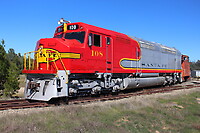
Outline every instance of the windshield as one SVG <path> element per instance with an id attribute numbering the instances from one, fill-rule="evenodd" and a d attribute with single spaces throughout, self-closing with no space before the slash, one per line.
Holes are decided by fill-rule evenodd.
<path id="1" fill-rule="evenodd" d="M 65 39 L 75 39 L 81 43 L 84 43 L 85 33 L 86 32 L 81 31 L 83 32 L 76 32 L 66 33 L 65 35 Z"/>

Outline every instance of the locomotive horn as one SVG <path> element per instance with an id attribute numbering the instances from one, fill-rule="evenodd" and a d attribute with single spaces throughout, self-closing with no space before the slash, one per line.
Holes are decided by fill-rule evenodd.
<path id="1" fill-rule="evenodd" d="M 58 24 L 68 23 L 72 23 L 69 21 L 64 20 L 64 18 L 61 18 L 58 22 Z"/>

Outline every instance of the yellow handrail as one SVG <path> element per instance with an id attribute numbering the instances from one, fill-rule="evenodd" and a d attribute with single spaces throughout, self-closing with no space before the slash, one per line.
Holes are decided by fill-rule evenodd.
<path id="1" fill-rule="evenodd" d="M 37 71 L 39 68 L 39 63 L 38 58 L 39 60 L 39 54 L 37 52 L 36 57 L 37 55 L 36 60 L 37 66 L 36 64 Z"/>
<path id="2" fill-rule="evenodd" d="M 46 57 L 47 65 L 47 71 L 49 68 L 49 55 L 47 50 L 46 54 L 47 58 Z"/>
<path id="3" fill-rule="evenodd" d="M 56 53 L 59 55 L 59 58 L 64 69 L 66 73 L 67 74 L 68 74 L 65 66 L 60 55 L 61 54 Z"/>
<path id="4" fill-rule="evenodd" d="M 57 71 L 58 71 L 58 68 L 55 62 L 56 61 L 53 61 Z"/>
<path id="5" fill-rule="evenodd" d="M 60 53 L 57 53 L 58 56 L 65 71 L 66 75 L 68 75 L 68 73 L 64 64 L 60 55 Z M 66 76 L 66 83 L 68 83 L 68 76 Z"/>
<path id="6" fill-rule="evenodd" d="M 26 52 L 24 55 L 24 70 L 26 70 Z"/>
<path id="7" fill-rule="evenodd" d="M 29 66 L 29 71 L 31 68 L 31 64 L 30 53 L 28 56 Z"/>
<path id="8" fill-rule="evenodd" d="M 49 70 L 50 69 L 49 65 L 50 67 L 50 61 L 54 63 L 52 64 L 54 64 L 57 71 L 58 71 L 58 68 L 54 59 L 52 60 L 50 60 L 50 58 L 54 58 L 56 57 L 51 57 L 51 52 L 49 51 L 44 51 L 44 53 L 43 53 L 43 49 L 39 49 L 38 51 L 34 51 L 25 53 L 24 56 L 24 70 L 26 70 L 27 69 L 27 65 L 28 65 L 28 70 L 32 70 L 30 69 L 34 70 L 34 69 L 38 70 L 39 68 L 39 63 L 41 62 L 41 58 L 42 60 L 43 62 L 42 56 L 40 59 L 40 54 L 43 54 L 45 55 L 43 56 L 47 58 L 44 61 L 45 63 L 46 61 L 46 66 L 47 68 L 45 69 Z M 67 70 L 63 61 L 60 53 L 56 52 L 55 54 L 56 54 L 62 65 L 66 74 L 68 74 Z M 31 59 L 31 54 L 34 54 L 34 59 Z M 28 63 L 27 60 L 27 55 L 28 57 Z M 32 68 L 31 66 L 32 64 Z"/>
<path id="9" fill-rule="evenodd" d="M 24 70 L 27 70 L 27 55 L 28 57 L 28 70 L 34 69 L 34 63 L 35 59 L 32 60 L 34 62 L 31 62 L 31 55 L 33 53 L 37 55 L 37 58 L 36 63 L 38 63 L 38 55 L 37 53 L 40 51 L 31 51 L 33 52 L 28 52 L 24 54 Z M 40 64 L 37 64 L 37 68 L 38 70 L 39 65 Z M 32 65 L 32 66 L 31 67 L 31 65 Z"/>

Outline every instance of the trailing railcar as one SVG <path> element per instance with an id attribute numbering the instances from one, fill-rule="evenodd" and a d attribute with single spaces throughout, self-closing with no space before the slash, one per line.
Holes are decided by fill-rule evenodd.
<path id="1" fill-rule="evenodd" d="M 61 26 L 57 27 L 53 38 L 48 38 L 40 39 L 37 43 L 35 51 L 26 53 L 24 57 L 24 68 L 23 73 L 27 73 L 27 78 L 25 92 L 25 99 L 35 100 L 48 101 L 54 98 L 67 98 L 71 96 L 86 95 L 97 95 L 103 93 L 115 93 L 127 89 L 131 89 L 151 86 L 173 84 L 178 82 L 182 82 L 182 69 L 181 62 L 182 55 L 177 49 L 168 47 L 154 42 L 150 42 L 139 38 L 127 36 L 127 35 L 80 22 L 74 23 L 61 19 Z"/>
<path id="2" fill-rule="evenodd" d="M 186 55 L 182 55 L 182 63 L 181 61 L 182 67 L 182 77 L 183 81 L 188 81 L 186 80 L 190 79 L 191 75 L 190 64 L 189 60 L 189 56 Z"/>

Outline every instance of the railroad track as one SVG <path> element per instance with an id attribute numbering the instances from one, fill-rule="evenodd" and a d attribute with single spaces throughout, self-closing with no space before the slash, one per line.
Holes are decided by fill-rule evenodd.
<path id="1" fill-rule="evenodd" d="M 28 102 L 27 100 L 23 99 L 16 99 L 14 100 L 1 100 L 0 103 L 0 110 L 16 109 L 30 108 L 41 107 L 46 107 L 50 105 L 44 102 Z"/>
<path id="2" fill-rule="evenodd" d="M 195 85 L 195 84 L 193 85 L 179 85 L 166 87 L 150 89 L 146 89 L 134 92 L 124 93 L 123 95 L 123 93 L 116 95 L 110 95 L 95 97 L 88 97 L 84 98 L 84 97 L 76 99 L 73 99 L 69 101 L 69 104 L 77 104 L 93 102 L 98 101 L 102 101 L 115 100 L 127 98 L 134 96 L 143 95 L 147 95 L 157 93 L 164 93 L 169 92 L 175 90 L 189 89 L 197 87 L 200 87 L 200 85 Z"/>
<path id="3" fill-rule="evenodd" d="M 157 88 L 151 88 L 138 91 L 125 93 L 121 93 L 117 95 L 102 95 L 98 97 L 82 97 L 75 99 L 70 99 L 68 103 L 69 105 L 76 104 L 82 104 L 91 102 L 102 101 L 115 100 L 127 98 L 134 96 L 141 95 L 147 95 L 155 93 L 162 93 L 169 92 L 175 90 L 188 89 L 196 87 L 200 87 L 200 84 L 193 84 L 191 85 L 179 85 L 167 87 Z M 0 110 L 17 109 L 31 108 L 42 107 L 46 107 L 54 105 L 55 104 L 49 104 L 45 102 L 30 102 L 24 99 L 17 99 L 13 100 L 1 100 L 0 103 Z"/>

